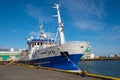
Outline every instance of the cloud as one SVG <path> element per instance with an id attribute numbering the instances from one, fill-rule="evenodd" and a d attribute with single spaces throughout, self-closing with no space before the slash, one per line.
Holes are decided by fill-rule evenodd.
<path id="1" fill-rule="evenodd" d="M 28 34 L 31 36 L 36 36 L 36 37 L 40 35 L 40 33 L 38 32 L 33 31 Z"/>
<path id="2" fill-rule="evenodd" d="M 75 21 L 77 22 L 73 22 L 75 23 L 73 24 L 81 30 L 93 30 L 94 31 L 103 30 L 105 26 L 105 24 L 95 21 Z"/>
<path id="3" fill-rule="evenodd" d="M 33 31 L 29 33 L 29 35 L 35 37 L 39 37 L 40 36 L 40 32 L 37 32 Z M 55 34 L 50 32 L 45 32 L 45 33 L 48 39 L 49 38 L 55 38 Z"/>
<path id="4" fill-rule="evenodd" d="M 83 18 L 87 17 L 86 18 L 90 17 L 99 18 L 104 18 L 102 17 L 106 15 L 105 6 L 106 1 L 104 0 L 68 0 L 70 1 L 65 0 L 63 1 L 61 1 L 61 5 L 62 3 L 65 7 L 67 11 L 68 10 L 70 12 L 68 13 L 78 17 L 85 17 Z M 72 3 L 73 6 L 71 6 Z"/>
<path id="5" fill-rule="evenodd" d="M 116 26 L 109 27 L 107 28 L 106 33 L 107 39 L 108 37 L 110 41 L 116 40 L 120 40 L 120 34 L 119 36 L 120 32 L 120 25 L 114 25 Z"/>
<path id="6" fill-rule="evenodd" d="M 46 32 L 45 34 L 47 35 L 47 38 L 55 38 L 55 34 L 50 32 Z"/>
<path id="7" fill-rule="evenodd" d="M 48 22 L 50 22 L 52 20 L 51 17 L 46 16 L 44 12 L 46 11 L 44 10 L 43 9 L 43 8 L 39 6 L 40 7 L 35 6 L 31 4 L 27 4 L 25 7 L 25 11 L 27 14 L 29 16 L 33 18 L 38 20 L 42 20 Z"/>
<path id="8" fill-rule="evenodd" d="M 103 30 L 106 25 L 102 22 L 107 15 L 108 15 L 105 9 L 106 9 L 106 2 L 108 1 L 104 0 L 68 0 L 70 1 L 65 0 L 60 2 L 62 3 L 61 4 L 64 6 L 64 10 L 67 10 L 68 11 L 68 15 L 69 14 L 73 24 L 72 26 L 74 26 L 80 29 L 81 30 L 92 30 L 94 31 Z M 72 4 L 73 6 L 70 5 Z"/>
<path id="9" fill-rule="evenodd" d="M 25 10 L 27 13 L 27 15 L 32 17 L 36 19 L 38 19 L 43 16 L 40 15 L 42 15 L 42 11 L 41 8 L 34 7 L 33 5 L 29 4 L 27 6 L 26 4 Z"/>
<path id="10" fill-rule="evenodd" d="M 96 32 L 97 34 L 86 36 L 84 37 L 87 39 L 92 40 L 90 39 L 94 40 L 98 40 L 103 41 L 112 42 L 115 43 L 115 41 L 119 41 L 120 43 L 120 34 L 119 36 L 120 32 L 120 25 L 116 25 L 114 26 L 108 26 L 105 28 L 103 29 L 105 30 L 98 31 Z M 113 42 L 113 41 L 114 41 L 114 42 Z"/>

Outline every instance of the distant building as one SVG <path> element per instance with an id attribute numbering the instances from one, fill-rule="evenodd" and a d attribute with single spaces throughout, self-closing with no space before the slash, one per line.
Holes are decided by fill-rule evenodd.
<path id="1" fill-rule="evenodd" d="M 120 57 L 120 54 L 110 54 L 105 57 L 113 58 L 116 57 Z"/>
<path id="2" fill-rule="evenodd" d="M 92 53 L 92 46 L 89 46 L 86 50 L 84 54 L 83 55 L 82 59 L 93 59 L 95 55 Z"/>
<path id="3" fill-rule="evenodd" d="M 14 48 L 11 48 L 10 51 L 13 52 L 14 52 Z"/>
<path id="4" fill-rule="evenodd" d="M 27 49 L 19 49 L 19 52 L 22 52 L 26 50 Z"/>
<path id="5" fill-rule="evenodd" d="M 115 55 L 113 54 L 109 54 L 108 57 L 115 57 Z"/>
<path id="6" fill-rule="evenodd" d="M 95 59 L 99 59 L 101 57 L 99 56 L 94 56 Z"/>
<path id="7" fill-rule="evenodd" d="M 4 51 L 6 50 L 2 51 L 0 51 L 0 61 L 5 61 L 18 60 L 18 54 L 21 52 L 17 51 L 14 51 L 14 48 L 12 48 L 8 51 L 9 50 Z"/>
<path id="8" fill-rule="evenodd" d="M 117 54 L 114 56 L 119 57 L 120 57 L 120 54 Z"/>

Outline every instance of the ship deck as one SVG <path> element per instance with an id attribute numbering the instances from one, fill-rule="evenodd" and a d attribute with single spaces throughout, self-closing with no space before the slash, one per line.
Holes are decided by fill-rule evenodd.
<path id="1" fill-rule="evenodd" d="M 0 75 L 1 75 L 0 79 L 3 80 L 103 80 L 103 79 L 92 77 L 87 77 L 89 76 L 85 77 L 81 77 L 80 75 L 67 73 L 57 71 L 44 69 L 41 68 L 37 69 L 29 66 L 29 67 L 24 66 L 9 64 L 11 65 L 0 65 Z"/>

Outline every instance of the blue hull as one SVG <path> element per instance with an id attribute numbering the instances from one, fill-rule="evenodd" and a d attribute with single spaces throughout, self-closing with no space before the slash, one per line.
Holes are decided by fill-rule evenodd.
<path id="1" fill-rule="evenodd" d="M 46 58 L 33 60 L 29 61 L 27 61 L 28 64 L 32 64 L 36 66 L 40 66 L 38 65 L 49 68 L 53 68 L 63 70 L 78 70 L 78 68 L 76 66 L 79 60 L 82 56 L 82 54 L 74 54 L 72 55 L 67 56 L 69 57 L 58 56 Z M 21 60 L 20 62 L 22 62 Z"/>

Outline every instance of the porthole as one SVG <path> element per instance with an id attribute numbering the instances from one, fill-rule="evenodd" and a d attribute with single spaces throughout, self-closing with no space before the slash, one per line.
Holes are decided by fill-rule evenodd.
<path id="1" fill-rule="evenodd" d="M 81 46 L 82 49 L 84 46 Z"/>

